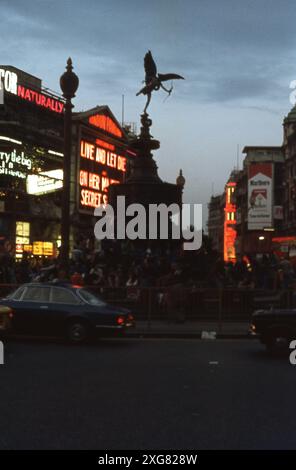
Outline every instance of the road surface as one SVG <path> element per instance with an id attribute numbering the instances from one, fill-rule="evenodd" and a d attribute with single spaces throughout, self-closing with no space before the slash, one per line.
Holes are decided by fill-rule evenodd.
<path id="1" fill-rule="evenodd" d="M 288 358 L 276 359 L 269 358 L 260 344 L 252 340 L 219 340 L 205 341 L 194 339 L 138 339 L 106 340 L 82 347 L 72 346 L 49 340 L 42 341 L 19 339 L 5 344 L 5 364 L 0 366 L 0 449 L 240 449 L 275 449 L 296 447 L 296 366 L 290 365 Z"/>

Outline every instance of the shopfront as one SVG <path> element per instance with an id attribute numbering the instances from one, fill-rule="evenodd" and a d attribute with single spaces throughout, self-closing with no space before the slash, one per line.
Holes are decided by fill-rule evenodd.
<path id="1" fill-rule="evenodd" d="M 63 140 L 64 126 L 63 119 L 64 101 L 62 97 L 44 88 L 40 79 L 11 66 L 0 66 L 0 119 L 0 249 L 8 251 L 19 260 L 25 253 L 40 257 L 57 256 L 61 237 L 61 205 L 63 182 Z M 71 171 L 71 246 L 74 247 L 77 238 L 93 238 L 94 216 L 94 208 L 108 202 L 108 189 L 110 185 L 123 182 L 127 171 L 129 158 L 134 158 L 134 153 L 129 150 L 127 135 L 112 113 L 108 106 L 99 106 L 88 111 L 80 113 L 73 113 Z"/>
<path id="2" fill-rule="evenodd" d="M 61 97 L 43 88 L 42 80 L 12 66 L 0 66 L 0 90 L 1 94 L 0 115 L 0 236 L 1 250 L 5 249 L 18 259 L 23 257 L 24 253 L 45 257 L 53 256 L 56 252 L 59 230 L 57 224 L 60 218 L 60 198 L 63 175 L 62 171 L 63 153 L 63 114 L 64 102 Z M 38 250 L 36 242 L 44 243 L 46 248 L 42 250 Z"/>

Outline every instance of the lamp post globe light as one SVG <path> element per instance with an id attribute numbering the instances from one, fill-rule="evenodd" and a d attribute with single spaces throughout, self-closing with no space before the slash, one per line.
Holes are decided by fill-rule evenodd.
<path id="1" fill-rule="evenodd" d="M 63 270 L 68 274 L 69 266 L 69 249 L 70 227 L 70 193 L 71 171 L 72 130 L 72 110 L 73 106 L 71 101 L 75 94 L 78 88 L 79 80 L 77 76 L 73 71 L 72 61 L 70 57 L 67 62 L 66 70 L 60 78 L 60 85 L 63 95 L 66 100 L 64 110 L 64 146 L 63 169 L 63 189 L 62 202 L 61 225 L 61 243 L 60 256 Z"/>

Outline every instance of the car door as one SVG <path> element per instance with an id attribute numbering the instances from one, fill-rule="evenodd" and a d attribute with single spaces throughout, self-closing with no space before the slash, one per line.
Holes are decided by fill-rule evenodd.
<path id="1" fill-rule="evenodd" d="M 50 303 L 49 299 L 50 295 L 50 286 L 38 286 L 27 286 L 25 291 L 17 305 L 15 316 L 15 326 L 18 331 L 30 334 L 39 334 L 45 332 L 47 325 L 50 312 Z"/>
<path id="2" fill-rule="evenodd" d="M 82 303 L 80 299 L 71 289 L 57 286 L 52 286 L 51 288 L 50 299 L 53 306 L 54 304 L 54 313 L 51 320 L 51 326 L 57 334 L 64 333 L 65 323 L 67 319 L 70 315 L 81 314 L 81 309 Z"/>

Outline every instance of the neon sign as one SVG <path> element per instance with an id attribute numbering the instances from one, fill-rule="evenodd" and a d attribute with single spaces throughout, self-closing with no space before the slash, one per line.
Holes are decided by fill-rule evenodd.
<path id="1" fill-rule="evenodd" d="M 32 161 L 30 158 L 26 157 L 23 151 L 21 153 L 17 153 L 17 150 L 14 150 L 7 152 L 0 151 L 0 175 L 6 175 L 18 178 L 23 179 L 27 177 L 26 171 L 23 171 L 24 167 L 27 170 L 31 170 L 32 166 Z"/>
<path id="2" fill-rule="evenodd" d="M 95 161 L 103 165 L 107 165 L 109 167 L 114 168 L 125 173 L 126 169 L 126 158 L 118 155 L 114 152 L 111 152 L 92 143 L 87 142 L 81 139 L 81 157 L 87 159 Z"/>
<path id="3" fill-rule="evenodd" d="M 236 262 L 236 257 L 235 242 L 237 237 L 236 228 L 236 216 L 235 218 L 236 210 L 236 205 L 232 201 L 235 190 L 236 184 L 235 182 L 229 182 L 226 186 L 226 203 L 224 211 L 225 214 L 224 219 L 224 261 L 229 262 L 229 261 Z"/>
<path id="4" fill-rule="evenodd" d="M 89 118 L 89 123 L 96 127 L 97 127 L 105 131 L 118 137 L 122 137 L 123 133 L 119 127 L 109 116 L 96 114 L 90 117 Z"/>
<path id="5" fill-rule="evenodd" d="M 81 189 L 81 198 L 80 202 L 82 206 L 84 206 L 94 208 L 98 207 L 103 204 L 107 204 L 108 200 L 107 195 L 98 192 L 85 189 Z"/>
<path id="6" fill-rule="evenodd" d="M 64 108 L 64 104 L 63 102 L 48 95 L 31 89 L 24 86 L 18 84 L 18 75 L 14 72 L 0 68 L 0 90 L 4 89 L 4 90 L 17 96 L 25 100 L 33 103 L 37 105 L 45 108 L 57 113 L 62 113 Z"/>
<path id="7" fill-rule="evenodd" d="M 83 186 L 96 190 L 104 192 L 107 192 L 108 187 L 112 184 L 118 184 L 121 182 L 117 180 L 110 178 L 104 172 L 100 175 L 95 173 L 88 172 L 83 170 L 80 170 L 80 185 Z"/>
<path id="8" fill-rule="evenodd" d="M 0 90 L 2 90 L 2 84 L 4 87 L 5 91 L 12 93 L 16 95 L 17 93 L 17 84 L 18 78 L 16 73 L 8 70 L 0 69 Z"/>
<path id="9" fill-rule="evenodd" d="M 51 110 L 58 113 L 62 113 L 64 107 L 64 103 L 53 98 L 43 94 L 20 85 L 18 85 L 17 90 L 17 96 L 25 100 L 32 102 L 37 105 Z"/>
<path id="10" fill-rule="evenodd" d="M 118 154 L 114 145 L 97 138 L 94 143 L 83 139 L 80 142 L 80 168 L 78 178 L 80 193 L 79 200 L 80 208 L 84 211 L 95 208 L 108 203 L 108 189 L 111 184 L 119 184 L 122 180 L 123 175 L 126 171 L 126 158 Z"/>

